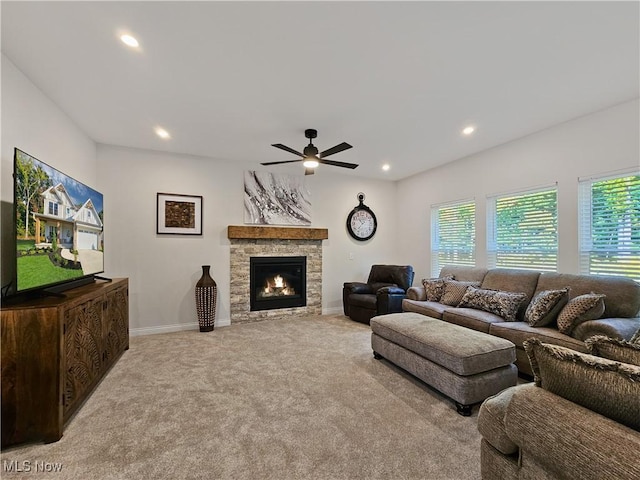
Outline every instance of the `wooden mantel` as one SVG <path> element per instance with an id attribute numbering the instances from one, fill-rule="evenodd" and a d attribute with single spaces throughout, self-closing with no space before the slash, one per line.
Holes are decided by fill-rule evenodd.
<path id="1" fill-rule="evenodd" d="M 228 239 L 276 239 L 289 240 L 293 239 L 312 240 L 321 240 L 328 239 L 328 229 L 324 228 L 290 227 L 255 226 L 240 226 L 228 225 Z"/>

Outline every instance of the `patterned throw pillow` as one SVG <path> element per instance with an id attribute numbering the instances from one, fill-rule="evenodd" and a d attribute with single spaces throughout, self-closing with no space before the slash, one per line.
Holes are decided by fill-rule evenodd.
<path id="1" fill-rule="evenodd" d="M 640 344 L 640 328 L 639 328 L 630 340 L 630 343 L 635 344 Z"/>
<path id="2" fill-rule="evenodd" d="M 530 326 L 537 327 L 547 326 L 555 321 L 559 313 L 568 302 L 569 294 L 569 287 L 558 290 L 547 290 L 538 292 L 532 300 L 525 312 L 525 320 Z"/>
<path id="3" fill-rule="evenodd" d="M 557 317 L 558 331 L 565 334 L 570 335 L 576 326 L 586 321 L 600 318 L 604 312 L 605 308 L 604 301 L 605 295 L 592 293 L 578 296 L 568 302 Z"/>
<path id="4" fill-rule="evenodd" d="M 445 286 L 443 296 L 439 302 L 451 306 L 458 306 L 463 297 L 466 292 L 468 287 L 479 287 L 480 283 L 478 282 L 461 281 L 449 280 L 445 280 Z"/>
<path id="5" fill-rule="evenodd" d="M 640 344 L 636 344 L 623 340 L 615 339 L 602 335 L 598 335 L 588 338 L 585 342 L 588 349 L 591 354 L 611 360 L 640 366 Z"/>
<path id="6" fill-rule="evenodd" d="M 469 287 L 457 307 L 465 307 L 477 309 L 489 312 L 497 315 L 508 321 L 516 321 L 516 317 L 519 307 L 526 299 L 526 294 L 520 293 L 490 290 Z"/>
<path id="7" fill-rule="evenodd" d="M 426 296 L 428 301 L 436 302 L 440 302 L 441 299 L 444 293 L 444 284 L 445 280 L 453 280 L 453 276 L 445 276 L 447 277 L 439 278 L 423 279 L 422 283 L 425 289 Z"/>
<path id="8" fill-rule="evenodd" d="M 534 375 L 535 384 L 544 389 L 630 427 L 640 431 L 640 367 L 630 364 L 622 363 L 582 353 L 556 345 L 544 344 L 537 339 L 529 339 L 522 344 L 529 358 Z"/>

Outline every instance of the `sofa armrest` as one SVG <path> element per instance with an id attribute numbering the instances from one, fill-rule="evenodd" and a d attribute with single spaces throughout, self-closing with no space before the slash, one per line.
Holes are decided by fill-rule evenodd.
<path id="1" fill-rule="evenodd" d="M 370 284 L 359 282 L 344 282 L 344 289 L 350 294 L 369 294 L 374 293 L 371 288 Z"/>
<path id="2" fill-rule="evenodd" d="M 584 341 L 588 338 L 597 335 L 604 335 L 615 339 L 630 340 L 634 333 L 640 329 L 640 318 L 607 318 L 587 321 L 578 325 L 570 335 L 579 340 Z"/>
<path id="3" fill-rule="evenodd" d="M 481 406 L 478 414 L 477 427 L 483 438 L 486 441 L 494 448 L 504 455 L 510 455 L 518 452 L 518 446 L 512 442 L 506 433 L 504 422 L 506 410 L 516 389 L 525 387 L 525 385 L 517 385 L 506 389 L 484 400 Z"/>
<path id="4" fill-rule="evenodd" d="M 427 299 L 425 288 L 422 286 L 417 286 L 413 287 L 410 287 L 407 291 L 407 298 L 411 300 L 424 301 L 428 300 Z"/>
<path id="5" fill-rule="evenodd" d="M 531 384 L 523 388 L 516 389 L 507 408 L 505 416 L 505 429 L 510 439 L 519 446 L 523 468 L 529 463 L 535 463 L 542 466 L 552 477 L 581 480 L 599 480 L 605 478 L 612 478 L 629 480 L 640 478 L 640 463 L 636 462 L 632 452 L 640 452 L 640 433 L 619 423 L 554 394 L 540 387 Z"/>

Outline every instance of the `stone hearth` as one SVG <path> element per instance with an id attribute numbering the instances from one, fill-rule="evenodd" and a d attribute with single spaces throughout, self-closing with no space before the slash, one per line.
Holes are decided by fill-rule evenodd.
<path id="1" fill-rule="evenodd" d="M 285 316 L 318 315 L 322 314 L 322 240 L 328 238 L 327 229 L 247 226 L 229 226 L 228 235 L 231 244 L 230 251 L 230 311 L 231 323 L 248 323 L 273 318 L 280 318 Z M 250 311 L 250 258 L 259 256 L 307 256 L 306 288 L 307 306 L 257 311 Z"/>

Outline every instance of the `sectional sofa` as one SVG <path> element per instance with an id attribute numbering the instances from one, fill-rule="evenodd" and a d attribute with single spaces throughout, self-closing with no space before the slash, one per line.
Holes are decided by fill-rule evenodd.
<path id="1" fill-rule="evenodd" d="M 640 449 L 640 336 L 634 341 L 616 340 L 603 336 L 595 336 L 586 341 L 590 354 L 583 354 L 560 346 L 544 344 L 536 340 L 526 341 L 525 348 L 533 365 L 535 382 L 522 384 L 504 390 L 483 402 L 478 415 L 478 429 L 482 435 L 481 448 L 481 474 L 483 480 L 536 479 L 559 478 L 581 480 L 599 480 L 603 479 L 636 480 L 640 478 L 640 464 L 636 455 Z"/>
<path id="2" fill-rule="evenodd" d="M 489 269 L 474 267 L 446 266 L 442 270 L 438 278 L 470 283 L 475 287 L 482 290 L 525 294 L 514 318 L 509 321 L 488 309 L 464 307 L 428 300 L 425 285 L 410 287 L 402 304 L 403 311 L 417 313 L 507 339 L 516 345 L 516 365 L 520 372 L 532 376 L 533 372 L 523 346 L 527 339 L 536 338 L 545 343 L 562 346 L 581 352 L 587 352 L 585 340 L 596 335 L 605 335 L 612 338 L 628 340 L 640 329 L 640 285 L 631 279 L 623 277 L 552 273 L 512 269 Z M 568 289 L 568 301 L 587 294 L 604 295 L 604 309 L 597 319 L 584 321 L 571 330 L 570 334 L 562 333 L 554 321 L 546 326 L 531 326 L 525 319 L 525 313 L 531 302 L 541 292 Z"/>

